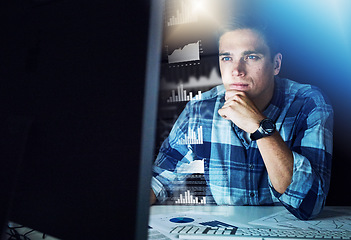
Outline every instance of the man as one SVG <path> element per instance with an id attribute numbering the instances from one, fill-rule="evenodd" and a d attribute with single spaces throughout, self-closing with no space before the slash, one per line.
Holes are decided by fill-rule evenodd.
<path id="1" fill-rule="evenodd" d="M 203 94 L 201 100 L 189 102 L 175 124 L 169 136 L 164 142 L 155 163 L 152 183 L 151 202 L 161 201 L 172 193 L 172 187 L 182 173 L 178 170 L 195 160 L 203 159 L 205 167 L 204 174 L 208 186 L 216 204 L 243 205 L 273 205 L 282 204 L 299 219 L 310 219 L 317 215 L 323 208 L 329 188 L 331 168 L 333 112 L 332 108 L 320 91 L 314 87 L 278 77 L 282 61 L 282 54 L 275 50 L 274 41 L 270 39 L 271 35 L 267 33 L 264 27 L 234 21 L 219 37 L 219 62 L 223 84 Z M 200 125 L 203 130 L 203 144 L 194 144 L 182 145 L 177 142 L 190 130 L 195 131 Z"/>

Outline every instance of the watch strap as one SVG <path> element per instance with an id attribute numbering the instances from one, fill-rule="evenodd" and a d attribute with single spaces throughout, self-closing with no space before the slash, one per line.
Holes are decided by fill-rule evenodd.
<path id="1" fill-rule="evenodd" d="M 258 130 L 261 130 L 261 127 L 259 127 L 255 132 L 250 134 L 250 137 L 252 141 L 258 140 L 259 139 L 263 137 L 264 135 Z"/>
<path id="2" fill-rule="evenodd" d="M 275 129 L 275 125 L 273 121 L 271 119 L 267 118 L 265 119 L 264 119 L 260 122 L 260 126 L 259 127 L 255 132 L 250 134 L 250 137 L 252 141 L 254 141 L 267 136 L 271 136 L 274 133 Z M 264 129 L 263 124 L 268 122 L 270 122 L 272 124 L 272 128 L 270 128 L 269 131 L 267 131 L 268 129 Z"/>

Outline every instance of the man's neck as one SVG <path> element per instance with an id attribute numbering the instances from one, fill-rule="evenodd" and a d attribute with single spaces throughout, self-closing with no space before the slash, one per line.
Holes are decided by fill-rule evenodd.
<path id="1" fill-rule="evenodd" d="M 273 98 L 274 90 L 274 83 L 273 86 L 270 88 L 269 88 L 264 92 L 257 98 L 253 99 L 252 100 L 258 109 L 262 112 L 268 107 L 270 103 L 272 98 Z"/>

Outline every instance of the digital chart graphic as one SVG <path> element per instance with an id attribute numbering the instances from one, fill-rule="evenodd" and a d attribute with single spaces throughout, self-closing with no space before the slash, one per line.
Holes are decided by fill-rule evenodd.
<path id="1" fill-rule="evenodd" d="M 198 20 L 198 15 L 196 9 L 196 5 L 197 7 L 196 1 L 186 0 L 188 1 L 181 1 L 180 6 L 177 8 L 171 9 L 169 10 L 173 10 L 174 14 L 171 14 L 168 19 L 167 24 L 168 27 L 177 25 L 190 23 L 197 22 Z"/>
<path id="2" fill-rule="evenodd" d="M 188 101 L 193 100 L 201 100 L 201 91 L 199 91 L 197 92 L 199 93 L 194 96 L 192 92 L 187 93 L 187 90 L 184 90 L 183 85 L 184 84 L 180 84 L 177 88 L 177 92 L 176 94 L 176 90 L 172 90 L 172 94 L 167 100 L 168 103 L 179 102 Z M 192 98 L 194 97 L 194 99 Z"/>
<path id="3" fill-rule="evenodd" d="M 174 217 L 176 218 L 172 218 L 168 221 L 175 223 L 189 223 L 194 221 L 194 220 L 193 218 L 185 217 Z"/>
<path id="4" fill-rule="evenodd" d="M 176 49 L 170 54 L 168 54 L 168 63 L 170 64 L 175 63 L 192 61 L 196 61 L 200 60 L 200 53 L 201 41 L 199 40 L 198 42 L 186 44 L 185 46 Z"/>
<path id="5" fill-rule="evenodd" d="M 168 237 L 172 239 L 178 239 L 171 235 L 170 232 L 174 227 L 181 225 L 188 226 L 186 225 L 199 226 L 222 227 L 248 227 L 247 225 L 234 222 L 222 217 L 217 215 L 217 214 L 221 215 L 225 215 L 225 212 L 220 213 L 218 212 L 215 214 L 209 212 L 201 214 L 194 212 L 178 212 L 180 213 L 169 214 L 165 214 L 151 215 L 149 223 L 149 226 L 159 231 Z"/>
<path id="6" fill-rule="evenodd" d="M 189 190 L 185 192 L 183 196 L 183 194 L 180 194 L 180 196 L 175 202 L 175 204 L 184 204 L 201 205 L 205 205 L 206 203 L 206 198 L 205 196 L 201 198 L 197 197 L 195 197 L 191 194 Z"/>
<path id="7" fill-rule="evenodd" d="M 179 139 L 178 142 L 179 145 L 198 144 L 203 144 L 203 130 L 201 125 L 199 128 L 198 126 L 197 132 L 196 132 L 191 129 L 190 128 L 188 134 L 185 134 L 184 137 Z"/>

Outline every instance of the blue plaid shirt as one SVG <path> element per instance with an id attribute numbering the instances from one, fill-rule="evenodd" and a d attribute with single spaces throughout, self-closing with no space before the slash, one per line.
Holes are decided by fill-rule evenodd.
<path id="1" fill-rule="evenodd" d="M 208 188 L 216 204 L 223 205 L 271 205 L 282 204 L 299 219 L 309 219 L 319 214 L 325 204 L 330 182 L 332 157 L 333 127 L 333 111 L 331 105 L 317 88 L 310 85 L 297 83 L 287 79 L 276 78 L 274 94 L 270 104 L 263 113 L 267 117 L 273 119 L 281 136 L 293 153 L 294 163 L 292 182 L 283 194 L 276 192 L 272 186 L 256 142 L 248 140 L 245 132 L 228 120 L 223 119 L 217 112 L 224 104 L 225 89 L 222 84 L 202 94 L 202 99 L 190 101 L 174 125 L 167 139 L 163 142 L 154 165 L 152 188 L 160 202 L 168 197 L 172 192 L 176 182 L 183 178 L 184 173 L 178 170 L 195 160 L 204 160 L 204 174 Z M 190 131 L 196 132 L 201 125 L 203 130 L 203 144 L 179 144 L 179 139 L 184 139 Z"/>

